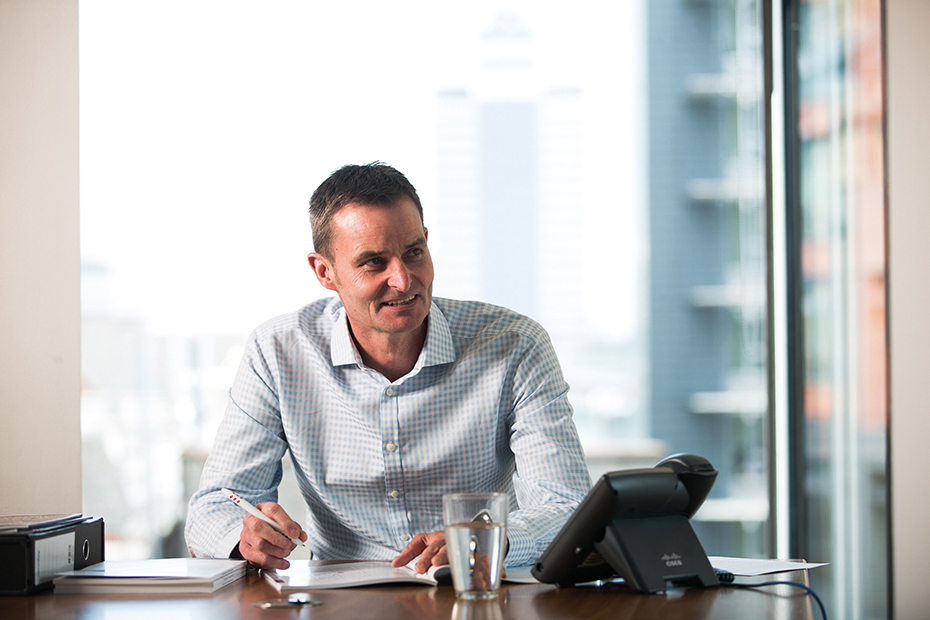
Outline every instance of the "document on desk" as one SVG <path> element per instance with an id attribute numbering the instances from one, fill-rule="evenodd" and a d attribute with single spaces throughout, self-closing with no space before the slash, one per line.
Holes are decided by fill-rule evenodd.
<path id="1" fill-rule="evenodd" d="M 310 560 L 294 560 L 288 569 L 278 570 L 263 570 L 262 574 L 266 581 L 282 592 L 289 592 L 306 590 L 344 588 L 384 584 L 397 584 L 438 585 L 449 571 L 449 566 L 432 567 L 426 574 L 419 574 L 412 567 L 412 563 L 401 567 L 392 567 L 390 561 L 374 561 L 327 563 Z"/>
<path id="2" fill-rule="evenodd" d="M 134 561 L 122 561 L 106 560 L 79 570 L 66 572 L 54 579 L 55 594 L 117 594 L 128 593 L 209 594 L 244 577 L 246 573 L 247 562 L 240 560 L 205 558 L 170 558 Z"/>
<path id="3" fill-rule="evenodd" d="M 32 515 L 8 515 L 0 516 L 0 534 L 13 533 L 37 533 L 64 528 L 94 519 L 80 513 L 72 514 Z"/>
<path id="4" fill-rule="evenodd" d="M 710 563 L 715 569 L 727 571 L 737 576 L 753 576 L 801 570 L 807 570 L 827 565 L 827 563 L 812 563 L 771 559 L 759 559 L 713 556 L 709 556 Z"/>

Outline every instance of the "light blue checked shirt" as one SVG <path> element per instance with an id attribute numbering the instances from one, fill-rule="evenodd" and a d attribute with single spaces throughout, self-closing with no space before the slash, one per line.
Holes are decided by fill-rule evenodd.
<path id="1" fill-rule="evenodd" d="M 500 491 L 510 494 L 507 566 L 529 565 L 541 554 L 591 486 L 567 396 L 568 389 L 547 333 L 536 322 L 506 309 L 477 302 L 434 299 L 429 316 L 427 341 L 412 372 L 392 383 L 364 365 L 351 339 L 344 309 L 337 298 L 325 298 L 263 324 L 251 336 L 230 395 L 227 410 L 203 472 L 200 489 L 190 501 L 186 532 L 188 545 L 194 555 L 227 557 L 238 542 L 244 513 L 221 495 L 220 487 L 231 488 L 253 504 L 276 500 L 284 453 L 290 451 L 297 482 L 308 507 L 305 528 L 316 559 L 393 559 L 415 534 L 442 530 L 442 494 L 467 491 Z"/>

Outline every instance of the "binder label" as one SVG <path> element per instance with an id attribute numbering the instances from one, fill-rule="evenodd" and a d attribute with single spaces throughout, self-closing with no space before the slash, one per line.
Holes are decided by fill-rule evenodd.
<path id="1" fill-rule="evenodd" d="M 38 585 L 52 580 L 57 573 L 64 571 L 70 571 L 74 569 L 75 531 L 68 533 L 41 539 L 35 541 L 35 584 Z"/>

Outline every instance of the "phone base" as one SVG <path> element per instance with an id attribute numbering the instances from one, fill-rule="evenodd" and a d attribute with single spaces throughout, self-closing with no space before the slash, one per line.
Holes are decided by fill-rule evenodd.
<path id="1" fill-rule="evenodd" d="M 668 589 L 668 583 L 706 587 L 719 585 L 719 581 L 688 519 L 681 515 L 657 516 L 614 520 L 606 529 L 603 540 L 594 544 L 595 549 L 632 588 L 644 592 L 660 592 Z"/>

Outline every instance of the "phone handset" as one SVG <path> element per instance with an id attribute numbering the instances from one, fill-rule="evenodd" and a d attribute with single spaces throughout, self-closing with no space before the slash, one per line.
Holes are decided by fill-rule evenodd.
<path id="1" fill-rule="evenodd" d="M 709 461 L 703 457 L 691 454 L 677 454 L 666 458 L 657 464 L 656 468 L 665 467 L 670 469 L 677 474 L 688 495 L 688 502 L 683 512 L 684 516 L 690 519 L 697 511 L 708 496 L 718 474 Z"/>

